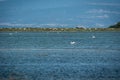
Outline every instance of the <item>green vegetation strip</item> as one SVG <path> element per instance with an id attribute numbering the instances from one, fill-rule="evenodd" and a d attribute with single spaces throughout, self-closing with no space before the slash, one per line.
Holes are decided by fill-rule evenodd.
<path id="1" fill-rule="evenodd" d="M 35 32 L 81 32 L 88 31 L 86 32 L 100 31 L 120 31 L 120 28 L 0 28 L 1 33 L 3 31 L 17 31 L 24 32 L 22 31 L 27 32 L 29 31 L 32 32 L 30 31 Z"/>

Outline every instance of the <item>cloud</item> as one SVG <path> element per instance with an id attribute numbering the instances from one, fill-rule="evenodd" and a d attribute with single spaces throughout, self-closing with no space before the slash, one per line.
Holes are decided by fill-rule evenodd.
<path id="1" fill-rule="evenodd" d="M 98 5 L 103 6 L 120 6 L 120 3 L 87 3 L 90 5 L 97 5 L 100 6 Z"/>
<path id="2" fill-rule="evenodd" d="M 0 26 L 11 27 L 63 27 L 72 26 L 69 24 L 51 24 L 53 23 L 49 24 L 24 24 L 12 23 L 0 23 Z"/>
<path id="3" fill-rule="evenodd" d="M 108 18 L 110 17 L 106 14 L 103 15 L 93 16 L 93 18 L 100 18 L 103 19 Z"/>
<path id="4" fill-rule="evenodd" d="M 120 14 L 120 12 L 114 11 L 105 10 L 101 9 L 93 9 L 86 12 L 89 13 L 101 13 L 104 14 L 102 13 L 111 14 Z"/>
<path id="5" fill-rule="evenodd" d="M 80 25 L 80 24 L 75 27 L 82 28 L 86 28 L 88 26 Z"/>
<path id="6" fill-rule="evenodd" d="M 77 16 L 77 18 L 88 19 L 92 19 L 97 18 L 102 19 L 109 18 L 109 15 L 105 14 L 101 15 L 97 15 L 91 16 L 84 15 L 86 16 Z"/>
<path id="7" fill-rule="evenodd" d="M 19 26 L 23 27 L 27 26 L 30 27 L 34 25 L 35 24 L 19 24 L 7 23 L 0 23 L 0 26 L 8 26 L 15 27 Z"/>
<path id="8" fill-rule="evenodd" d="M 105 25 L 104 24 L 96 23 L 95 26 L 98 27 L 104 27 Z"/>

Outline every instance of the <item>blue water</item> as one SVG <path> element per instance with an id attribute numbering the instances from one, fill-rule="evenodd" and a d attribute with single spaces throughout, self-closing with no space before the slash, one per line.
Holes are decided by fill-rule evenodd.
<path id="1" fill-rule="evenodd" d="M 0 32 L 0 80 L 120 80 L 120 32 Z M 75 44 L 71 44 L 71 42 L 75 42 Z M 95 38 L 91 37 L 95 35 Z"/>

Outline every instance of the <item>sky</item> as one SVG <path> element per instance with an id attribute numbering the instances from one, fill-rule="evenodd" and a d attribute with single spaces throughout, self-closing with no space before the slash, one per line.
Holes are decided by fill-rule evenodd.
<path id="1" fill-rule="evenodd" d="M 116 23 L 120 21 L 120 0 L 0 0 L 0 27 L 6 27 L 4 26 L 11 27 L 77 27 L 107 27 Z"/>

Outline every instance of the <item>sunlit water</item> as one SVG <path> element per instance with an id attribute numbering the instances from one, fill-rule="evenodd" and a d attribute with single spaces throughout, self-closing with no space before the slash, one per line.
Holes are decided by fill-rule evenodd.
<path id="1" fill-rule="evenodd" d="M 120 32 L 58 32 L 8 32 L 1 32 L 0 35 L 0 80 L 120 80 Z"/>

